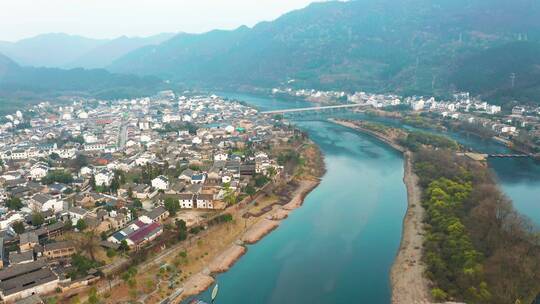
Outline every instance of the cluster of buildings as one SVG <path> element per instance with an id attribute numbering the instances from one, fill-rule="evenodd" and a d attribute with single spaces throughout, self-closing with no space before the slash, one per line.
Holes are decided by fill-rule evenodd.
<path id="1" fill-rule="evenodd" d="M 343 91 L 326 91 L 301 89 L 283 88 L 272 88 L 272 94 L 276 96 L 288 96 L 300 98 L 317 103 L 336 103 L 343 102 L 363 104 L 369 105 L 377 108 L 381 108 L 391 106 L 396 106 L 402 104 L 402 101 L 400 96 L 392 94 L 374 94 L 363 92 L 348 93 Z"/>
<path id="2" fill-rule="evenodd" d="M 348 93 L 340 91 L 325 91 L 285 88 L 274 88 L 271 93 L 277 96 L 287 96 L 298 97 L 310 101 L 321 103 L 336 103 L 343 102 L 363 104 L 379 109 L 394 107 L 398 107 L 402 109 L 409 109 L 416 112 L 429 112 L 438 115 L 444 119 L 452 119 L 490 130 L 501 140 L 510 140 L 520 134 L 525 134 L 536 147 L 540 147 L 540 107 L 519 105 L 515 106 L 510 113 L 503 113 L 501 106 L 489 103 L 480 99 L 471 97 L 467 91 L 455 94 L 448 100 L 437 100 L 433 97 L 413 96 L 404 98 L 393 94 L 374 94 L 363 92 Z"/>
<path id="3" fill-rule="evenodd" d="M 422 112 L 431 112 L 443 118 L 459 121 L 490 130 L 501 139 L 512 139 L 520 135 L 524 135 L 531 140 L 531 145 L 538 146 L 540 143 L 540 107 L 518 106 L 513 107 L 511 112 L 507 113 L 502 111 L 501 106 L 490 104 L 484 101 L 470 97 L 468 93 L 460 93 L 454 95 L 454 99 L 450 101 L 438 101 L 433 98 L 428 99 L 421 97 L 409 97 L 404 101 L 413 111 Z"/>
<path id="4" fill-rule="evenodd" d="M 153 97 L 117 101 L 77 100 L 62 106 L 44 103 L 4 117 L 0 125 L 0 254 L 0 300 L 11 302 L 35 294 L 45 294 L 69 285 L 70 256 L 83 250 L 70 242 L 57 239 L 68 230 L 73 234 L 89 228 L 105 238 L 101 245 L 108 249 L 117 249 L 124 244 L 133 250 L 141 249 L 164 233 L 164 222 L 176 220 L 183 212 L 209 212 L 227 207 L 225 196 L 238 195 L 261 174 L 270 178 L 282 169 L 271 152 L 272 147 L 286 143 L 295 135 L 287 126 L 280 125 L 251 108 L 213 96 L 178 96 L 168 91 Z M 171 199 L 178 210 L 169 212 Z"/>
<path id="5" fill-rule="evenodd" d="M 347 93 L 340 91 L 327 91 L 300 89 L 296 90 L 291 88 L 272 88 L 272 95 L 277 96 L 287 96 L 305 99 L 305 100 L 318 103 L 330 103 L 340 101 L 347 101 L 348 96 Z"/>

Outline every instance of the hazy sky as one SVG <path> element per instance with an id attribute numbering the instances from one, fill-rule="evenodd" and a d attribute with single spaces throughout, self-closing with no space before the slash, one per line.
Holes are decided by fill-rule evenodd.
<path id="1" fill-rule="evenodd" d="M 110 38 L 122 35 L 135 36 L 145 36 L 163 32 L 190 32 L 197 33 L 215 29 L 232 29 L 244 24 L 250 26 L 265 20 L 272 20 L 289 11 L 302 8 L 314 1 L 310 0 L 0 0 L 0 40 L 13 41 L 43 33 L 56 32 L 62 32 L 96 38 Z"/>

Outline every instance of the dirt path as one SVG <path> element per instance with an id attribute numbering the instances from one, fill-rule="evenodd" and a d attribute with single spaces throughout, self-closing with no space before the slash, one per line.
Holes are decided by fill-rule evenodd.
<path id="1" fill-rule="evenodd" d="M 429 289 L 429 281 L 424 277 L 425 265 L 421 262 L 424 230 L 422 222 L 424 215 L 424 210 L 421 204 L 421 190 L 418 185 L 418 178 L 412 169 L 411 152 L 404 152 L 404 159 L 405 167 L 404 182 L 407 188 L 408 198 L 408 209 L 403 224 L 402 238 L 399 251 L 394 263 L 391 271 L 392 293 L 392 303 L 397 304 L 418 304 L 431 303 L 431 299 Z"/>

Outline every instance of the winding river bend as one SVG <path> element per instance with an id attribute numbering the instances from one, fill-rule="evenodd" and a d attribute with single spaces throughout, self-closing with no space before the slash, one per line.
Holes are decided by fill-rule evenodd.
<path id="1" fill-rule="evenodd" d="M 220 289 L 217 304 L 248 303 L 390 303 L 390 291 L 389 272 L 399 246 L 402 222 L 406 209 L 406 191 L 403 181 L 403 162 L 401 154 L 369 137 L 339 126 L 323 121 L 297 122 L 320 147 L 325 157 L 327 172 L 319 186 L 307 196 L 303 207 L 293 212 L 287 220 L 283 221 L 279 228 L 255 245 L 249 247 L 247 254 L 236 263 L 231 270 L 217 277 Z M 262 98 L 228 95 L 266 110 L 310 105 L 302 102 L 280 102 Z M 209 300 L 207 292 L 200 297 Z"/>
<path id="2" fill-rule="evenodd" d="M 369 136 L 323 121 L 297 121 L 297 125 L 308 133 L 313 141 L 319 145 L 325 157 L 327 172 L 318 188 L 308 195 L 302 208 L 295 211 L 283 222 L 279 228 L 255 245 L 249 247 L 248 253 L 236 263 L 231 270 L 217 278 L 220 288 L 217 304 L 245 303 L 390 303 L 391 294 L 389 273 L 400 242 L 403 218 L 407 204 L 406 190 L 403 181 L 403 160 L 400 154 Z M 517 209 L 532 219 L 533 223 L 540 225 L 540 166 L 531 160 L 490 160 L 490 165 L 495 171 L 503 189 L 515 203 Z M 268 110 L 305 107 L 313 104 L 299 101 L 283 101 L 247 95 L 231 94 L 220 94 L 226 97 L 243 101 L 262 110 Z M 482 152 L 504 152 L 506 148 L 496 144 L 457 134 L 451 134 L 458 142 Z M 208 301 L 210 296 L 208 291 L 199 297 Z"/>

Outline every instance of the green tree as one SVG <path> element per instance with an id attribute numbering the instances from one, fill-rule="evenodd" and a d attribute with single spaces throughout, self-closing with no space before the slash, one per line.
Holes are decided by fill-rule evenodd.
<path id="1" fill-rule="evenodd" d="M 249 195 L 251 197 L 256 194 L 256 190 L 252 185 L 248 185 L 245 190 L 245 193 Z"/>
<path id="2" fill-rule="evenodd" d="M 100 299 L 97 293 L 97 289 L 94 287 L 93 286 L 90 290 L 88 299 L 88 303 L 91 304 L 96 304 L 100 302 Z"/>
<path id="3" fill-rule="evenodd" d="M 179 231 L 186 230 L 187 230 L 187 226 L 185 221 L 180 219 L 179 221 L 178 218 L 175 222 L 176 229 Z"/>
<path id="4" fill-rule="evenodd" d="M 11 210 L 20 210 L 23 206 L 22 202 L 21 202 L 20 198 L 14 197 L 12 197 L 7 201 L 6 206 Z"/>
<path id="5" fill-rule="evenodd" d="M 180 205 L 178 200 L 169 197 L 165 199 L 165 201 L 164 205 L 167 210 L 171 215 L 175 215 L 178 210 L 180 210 Z"/>
<path id="6" fill-rule="evenodd" d="M 56 171 L 51 171 L 42 179 L 42 183 L 46 185 L 48 185 L 56 182 L 60 183 L 67 184 L 71 183 L 73 181 L 73 177 L 69 172 L 62 170 L 54 170 Z"/>
<path id="7" fill-rule="evenodd" d="M 96 234 L 95 230 L 90 230 L 83 233 L 79 233 L 83 236 L 80 240 L 80 248 L 89 255 L 92 261 L 96 261 L 96 253 L 99 249 L 101 240 L 99 236 Z"/>
<path id="8" fill-rule="evenodd" d="M 224 200 L 228 205 L 232 205 L 236 204 L 237 200 L 237 196 L 230 186 L 226 185 L 224 189 L 225 189 Z"/>
<path id="9" fill-rule="evenodd" d="M 259 188 L 265 185 L 269 180 L 267 177 L 261 174 L 260 174 L 255 177 L 255 186 Z"/>
<path id="10" fill-rule="evenodd" d="M 120 186 L 120 185 L 119 181 L 117 177 L 114 177 L 112 181 L 111 180 L 110 189 L 111 193 L 116 194 L 118 190 Z"/>
<path id="11" fill-rule="evenodd" d="M 267 170 L 267 172 L 269 176 L 269 177 L 273 178 L 277 173 L 276 169 L 273 167 L 269 167 Z"/>
<path id="12" fill-rule="evenodd" d="M 69 275 L 72 279 L 80 277 L 85 276 L 87 275 L 89 270 L 94 269 L 100 266 L 99 263 L 96 262 L 78 253 L 72 256 L 72 261 L 71 263 L 74 268 L 69 274 Z"/>
<path id="13" fill-rule="evenodd" d="M 54 297 L 49 298 L 46 300 L 46 304 L 57 304 L 58 302 L 58 300 L 56 296 Z"/>
<path id="14" fill-rule="evenodd" d="M 432 297 L 437 301 L 442 301 L 446 300 L 448 296 L 446 292 L 439 288 L 433 288 L 431 291 Z"/>
<path id="15" fill-rule="evenodd" d="M 64 230 L 68 231 L 72 230 L 73 227 L 72 222 L 71 220 L 67 220 L 64 224 Z"/>
<path id="16" fill-rule="evenodd" d="M 79 219 L 77 222 L 76 227 L 78 231 L 84 231 L 87 227 L 87 225 L 85 221 L 83 220 L 85 219 Z"/>
<path id="17" fill-rule="evenodd" d="M 188 234 L 186 222 L 183 220 L 176 220 L 175 224 L 178 234 L 178 240 L 181 241 L 187 239 Z"/>
<path id="18" fill-rule="evenodd" d="M 91 185 L 89 186 L 93 189 L 91 190 L 96 190 L 96 184 L 95 177 L 92 173 L 92 177 L 91 175 L 89 183 Z"/>
<path id="19" fill-rule="evenodd" d="M 22 222 L 18 221 L 20 222 L 15 222 L 12 226 L 13 230 L 18 234 L 20 234 L 24 233 L 25 229 L 23 222 Z"/>
<path id="20" fill-rule="evenodd" d="M 37 227 L 41 226 L 44 222 L 44 218 L 42 214 L 40 212 L 36 211 L 35 210 L 32 214 L 31 219 L 32 225 Z"/>
<path id="21" fill-rule="evenodd" d="M 114 249 L 110 248 L 108 248 L 106 252 L 107 257 L 112 258 L 116 256 L 116 251 Z"/>
<path id="22" fill-rule="evenodd" d="M 139 209 L 143 207 L 143 206 L 142 202 L 138 199 L 137 198 L 133 200 L 133 205 L 134 207 Z"/>
<path id="23" fill-rule="evenodd" d="M 125 253 L 125 252 L 129 251 L 129 246 L 126 240 L 122 240 L 119 246 L 119 250 Z"/>

